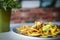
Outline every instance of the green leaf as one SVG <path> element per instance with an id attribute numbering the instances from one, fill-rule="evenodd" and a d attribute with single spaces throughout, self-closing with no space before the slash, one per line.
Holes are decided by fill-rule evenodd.
<path id="1" fill-rule="evenodd" d="M 16 8 L 20 8 L 20 3 L 19 5 L 18 0 L 2 0 L 4 1 L 0 0 L 0 6 L 5 7 Z"/>

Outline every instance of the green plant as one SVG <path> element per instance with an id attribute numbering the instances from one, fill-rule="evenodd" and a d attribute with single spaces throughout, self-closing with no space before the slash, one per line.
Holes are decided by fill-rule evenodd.
<path id="1" fill-rule="evenodd" d="M 18 1 L 20 0 L 0 0 L 0 7 L 3 7 L 5 10 L 8 6 L 8 8 L 20 8 L 20 5 Z"/>
<path id="2" fill-rule="evenodd" d="M 20 3 L 19 5 L 18 0 L 0 0 L 0 32 L 6 32 L 10 31 L 10 22 L 11 12 L 12 8 L 20 8 Z"/>

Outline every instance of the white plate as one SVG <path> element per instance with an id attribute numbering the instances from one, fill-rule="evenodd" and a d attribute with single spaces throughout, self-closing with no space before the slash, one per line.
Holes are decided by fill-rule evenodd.
<path id="1" fill-rule="evenodd" d="M 34 37 L 26 36 L 18 33 L 17 29 L 15 28 L 21 27 L 25 25 L 29 25 L 30 26 L 34 25 L 34 23 L 22 23 L 24 24 L 20 24 L 16 26 L 15 26 L 12 28 L 13 32 L 17 34 L 23 38 L 26 38 L 27 40 L 31 39 L 30 40 L 34 39 L 32 40 L 38 40 L 36 39 L 41 40 L 60 40 L 60 37 L 52 38 L 46 38 Z M 53 24 L 56 24 L 60 25 L 60 22 L 53 22 Z M 46 21 L 45 23 L 47 23 Z"/>

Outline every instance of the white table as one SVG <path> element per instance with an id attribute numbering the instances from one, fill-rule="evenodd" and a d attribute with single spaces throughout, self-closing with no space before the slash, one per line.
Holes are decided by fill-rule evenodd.
<path id="1" fill-rule="evenodd" d="M 21 38 L 16 34 L 12 31 L 8 31 L 10 32 L 0 33 L 0 40 L 20 40 Z M 20 24 L 11 24 L 11 28 L 13 25 L 13 27 L 18 25 Z"/>
<path id="2" fill-rule="evenodd" d="M 26 38 L 22 38 L 22 37 L 15 33 L 11 30 L 9 32 L 1 33 L 0 34 L 0 40 L 26 40 Z M 10 26 L 11 28 L 18 25 L 20 24 L 11 24 Z"/>

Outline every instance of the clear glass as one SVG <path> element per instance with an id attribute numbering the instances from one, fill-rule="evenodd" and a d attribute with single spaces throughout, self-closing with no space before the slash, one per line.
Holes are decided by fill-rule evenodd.
<path id="1" fill-rule="evenodd" d="M 8 32 L 10 29 L 10 22 L 11 10 L 12 9 L 8 8 L 5 10 L 2 8 L 0 8 L 0 32 Z"/>

